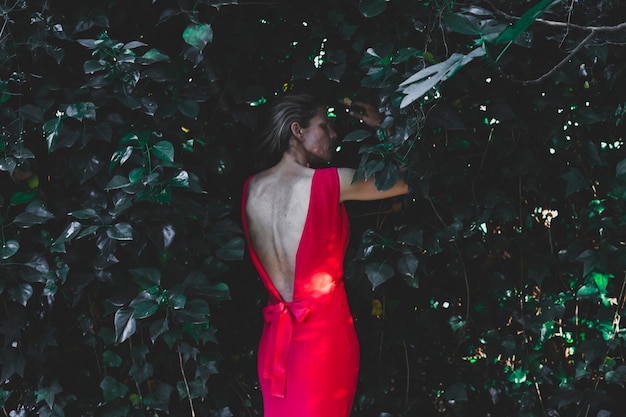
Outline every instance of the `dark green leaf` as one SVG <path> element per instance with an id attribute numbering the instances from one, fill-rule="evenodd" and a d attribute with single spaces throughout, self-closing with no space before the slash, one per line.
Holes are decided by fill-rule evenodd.
<path id="1" fill-rule="evenodd" d="M 367 264 L 365 268 L 365 272 L 369 280 L 372 285 L 372 290 L 375 290 L 378 286 L 382 284 L 388 280 L 394 275 L 394 271 L 392 267 L 384 263 L 377 262 L 373 262 Z"/>
<path id="2" fill-rule="evenodd" d="M 192 100 L 188 100 L 178 104 L 178 108 L 181 113 L 186 116 L 195 120 L 197 119 L 200 109 L 198 102 Z"/>
<path id="3" fill-rule="evenodd" d="M 154 48 L 152 48 L 145 53 L 138 62 L 145 64 L 151 64 L 157 62 L 169 62 L 170 60 L 169 56 Z"/>
<path id="4" fill-rule="evenodd" d="M 154 156 L 166 162 L 174 162 L 174 148 L 171 142 L 165 141 L 160 141 L 154 145 L 151 149 Z"/>
<path id="5" fill-rule="evenodd" d="M 402 275 L 413 278 L 417 269 L 419 262 L 417 258 L 411 253 L 408 253 L 398 259 L 396 269 L 397 272 Z"/>
<path id="6" fill-rule="evenodd" d="M 43 128 L 44 134 L 48 148 L 48 152 L 52 152 L 54 149 L 58 138 L 63 126 L 62 118 L 55 118 L 44 123 Z"/>
<path id="7" fill-rule="evenodd" d="M 128 391 L 128 387 L 124 384 L 118 381 L 114 378 L 110 376 L 105 376 L 100 383 L 100 387 L 102 391 L 103 395 L 105 401 L 109 402 L 115 400 L 115 399 L 124 397 Z"/>
<path id="8" fill-rule="evenodd" d="M 211 25 L 207 24 L 192 24 L 187 26 L 183 33 L 183 38 L 187 43 L 195 48 L 201 52 L 207 44 L 213 40 L 213 31 Z"/>
<path id="9" fill-rule="evenodd" d="M 114 323 L 115 325 L 116 343 L 119 344 L 123 342 L 135 333 L 136 329 L 136 321 L 133 317 L 134 309 L 129 307 L 122 307 L 116 311 L 115 316 Z"/>
<path id="10" fill-rule="evenodd" d="M 387 0 L 360 0 L 358 6 L 359 10 L 365 17 L 369 18 L 374 17 L 379 15 L 385 11 L 387 6 Z"/>
<path id="11" fill-rule="evenodd" d="M 85 62 L 83 65 L 83 69 L 85 74 L 92 74 L 99 71 L 106 69 L 107 69 L 108 65 L 105 61 L 101 60 L 95 61 L 97 60 L 90 60 Z"/>
<path id="12" fill-rule="evenodd" d="M 133 379 L 136 384 L 140 384 L 144 382 L 149 378 L 153 376 L 154 370 L 152 364 L 144 362 L 145 363 L 136 363 L 132 365 L 129 370 L 129 376 Z"/>
<path id="13" fill-rule="evenodd" d="M 31 104 L 27 104 L 20 107 L 19 111 L 21 116 L 26 119 L 33 122 L 38 123 L 43 123 L 44 119 L 44 114 L 43 110 L 39 107 Z"/>
<path id="14" fill-rule="evenodd" d="M 172 186 L 184 188 L 189 188 L 190 183 L 189 182 L 189 175 L 187 171 L 183 170 L 180 170 L 173 178 L 172 176 L 171 182 Z"/>
<path id="15" fill-rule="evenodd" d="M 155 268 L 134 268 L 129 271 L 133 277 L 134 280 L 140 285 L 141 289 L 145 289 L 160 285 L 161 281 L 161 273 L 159 269 Z"/>
<path id="16" fill-rule="evenodd" d="M 10 173 L 10 174 L 13 173 L 14 169 L 15 169 L 17 164 L 15 159 L 12 157 L 6 157 L 4 158 L 0 158 L 0 171 L 6 171 Z"/>
<path id="17" fill-rule="evenodd" d="M 158 310 L 158 304 L 153 301 L 143 301 L 134 305 L 133 319 L 143 319 L 151 316 L 155 314 Z"/>
<path id="18" fill-rule="evenodd" d="M 128 241 L 133 240 L 133 230 L 131 224 L 123 222 L 125 223 L 119 223 L 115 224 L 111 227 L 107 228 L 106 234 L 109 238 L 120 241 Z"/>
<path id="19" fill-rule="evenodd" d="M 20 246 L 18 242 L 15 240 L 8 240 L 4 242 L 3 242 L 1 247 L 0 245 L 0 259 L 7 260 L 18 252 Z"/>
<path id="20" fill-rule="evenodd" d="M 17 192 L 11 196 L 10 203 L 13 206 L 15 206 L 28 203 L 32 201 L 36 196 L 38 194 L 34 191 L 30 191 L 32 192 Z"/>
<path id="21" fill-rule="evenodd" d="M 197 323 L 203 323 L 207 321 L 210 315 L 210 311 L 209 304 L 205 300 L 199 299 L 192 299 L 187 301 L 184 309 L 176 310 L 175 312 L 175 316 L 180 322 Z"/>
<path id="22" fill-rule="evenodd" d="M 104 352 L 103 353 L 103 365 L 106 367 L 119 367 L 122 363 L 122 359 L 119 355 L 114 352 L 108 350 Z"/>
<path id="23" fill-rule="evenodd" d="M 376 172 L 374 176 L 376 188 L 381 191 L 385 191 L 390 189 L 398 182 L 399 178 L 399 169 L 395 164 L 391 163 L 387 163 L 382 170 Z"/>
<path id="24" fill-rule="evenodd" d="M 168 319 L 158 319 L 153 322 L 150 327 L 150 336 L 153 343 L 155 343 L 159 336 L 160 336 L 169 330 Z"/>
<path id="25" fill-rule="evenodd" d="M 164 411 L 167 415 L 169 410 L 169 406 L 171 394 L 174 390 L 174 388 L 168 384 L 160 383 L 153 392 L 146 395 L 143 402 L 148 409 Z"/>
<path id="26" fill-rule="evenodd" d="M 588 182 L 582 174 L 578 169 L 572 167 L 569 171 L 561 176 L 567 183 L 565 197 L 567 197 L 576 192 L 584 189 L 588 188 Z"/>
<path id="27" fill-rule="evenodd" d="M 345 136 L 343 140 L 348 142 L 351 141 L 360 142 L 364 140 L 373 136 L 372 132 L 371 132 L 367 130 L 355 130 L 357 131 L 352 131 Z"/>
<path id="28" fill-rule="evenodd" d="M 66 115 L 80 121 L 84 119 L 96 120 L 96 111 L 94 103 L 90 102 L 81 102 L 69 105 L 66 109 Z"/>
<path id="29" fill-rule="evenodd" d="M 243 259 L 244 252 L 245 246 L 245 242 L 243 238 L 239 237 L 234 237 L 224 244 L 217 249 L 215 253 L 220 259 L 227 261 L 237 261 Z"/>
<path id="30" fill-rule="evenodd" d="M 175 293 L 170 293 L 168 300 L 170 305 L 172 309 L 177 310 L 181 309 L 185 307 L 187 301 L 187 297 L 183 294 Z"/>
<path id="31" fill-rule="evenodd" d="M 19 282 L 13 286 L 9 287 L 8 292 L 11 299 L 12 300 L 22 305 L 22 306 L 26 306 L 28 300 L 32 297 L 33 293 L 33 289 L 31 285 L 25 282 Z"/>
<path id="32" fill-rule="evenodd" d="M 0 359 L 0 364 L 2 364 L 1 371 L 1 377 L 3 381 L 8 381 L 11 376 L 16 375 L 23 377 L 26 366 L 26 358 L 21 354 L 19 349 L 3 349 Z"/>
<path id="33" fill-rule="evenodd" d="M 54 242 L 53 244 L 56 245 L 64 243 L 69 241 L 73 239 L 80 231 L 82 227 L 81 223 L 74 221 L 66 226 L 64 230 Z"/>

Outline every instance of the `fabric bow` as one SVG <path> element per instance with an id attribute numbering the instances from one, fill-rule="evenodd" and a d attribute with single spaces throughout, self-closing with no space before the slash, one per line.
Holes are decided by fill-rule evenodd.
<path id="1" fill-rule="evenodd" d="M 268 337 L 269 341 L 263 369 L 263 377 L 271 379 L 271 395 L 285 399 L 286 389 L 287 363 L 294 325 L 294 319 L 301 323 L 305 320 L 310 311 L 308 304 L 305 300 L 295 300 L 291 302 L 280 302 L 266 306 L 263 311 L 265 320 L 270 326 Z"/>

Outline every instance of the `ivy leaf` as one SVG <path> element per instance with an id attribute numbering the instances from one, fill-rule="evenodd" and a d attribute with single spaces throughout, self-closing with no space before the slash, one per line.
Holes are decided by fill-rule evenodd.
<path id="1" fill-rule="evenodd" d="M 405 255 L 398 259 L 396 269 L 398 273 L 407 277 L 413 278 L 419 264 L 419 260 L 410 252 L 405 254 Z"/>
<path id="2" fill-rule="evenodd" d="M 605 274 L 596 272 L 591 273 L 591 279 L 594 281 L 598 288 L 601 294 L 606 294 L 607 285 L 608 285 L 609 278 L 613 278 L 613 276 L 609 274 Z"/>
<path id="3" fill-rule="evenodd" d="M 54 218 L 53 214 L 47 210 L 42 202 L 38 200 L 34 200 L 26 207 L 25 211 L 17 216 L 13 221 L 16 226 L 23 228 L 27 228 L 31 226 L 44 223 Z"/>
<path id="4" fill-rule="evenodd" d="M 66 109 L 66 115 L 77 120 L 81 121 L 84 119 L 96 120 L 96 111 L 94 103 L 90 102 L 81 102 L 68 105 Z"/>
<path id="5" fill-rule="evenodd" d="M 157 143 L 152 147 L 152 152 L 154 156 L 166 162 L 170 162 L 170 163 L 174 161 L 174 148 L 171 142 L 167 141 L 161 141 Z"/>
<path id="6" fill-rule="evenodd" d="M 189 293 L 207 296 L 213 301 L 223 301 L 230 300 L 230 293 L 228 285 L 224 283 L 211 284 L 208 278 L 202 272 L 196 271 L 189 274 L 185 279 L 183 284 L 185 288 Z"/>
<path id="7" fill-rule="evenodd" d="M 207 44 L 213 40 L 213 32 L 212 28 L 210 24 L 191 24 L 184 30 L 182 36 L 185 42 L 197 49 L 198 51 L 202 51 Z"/>
<path id="8" fill-rule="evenodd" d="M 623 388 L 626 381 L 626 365 L 621 365 L 613 370 L 606 372 L 605 376 L 606 382 L 616 384 Z"/>
<path id="9" fill-rule="evenodd" d="M 576 192 L 587 188 L 588 182 L 579 170 L 573 167 L 569 171 L 561 176 L 566 182 L 566 188 L 565 197 L 568 197 L 572 194 Z"/>
<path id="10" fill-rule="evenodd" d="M 7 381 L 10 377 L 16 374 L 23 378 L 24 374 L 26 363 L 26 358 L 20 354 L 20 349 L 3 349 L 0 357 L 1 371 L 1 377 L 3 381 Z"/>
<path id="11" fill-rule="evenodd" d="M 387 6 L 387 0 L 360 0 L 358 7 L 359 10 L 364 17 L 369 18 L 374 17 L 379 15 L 385 11 Z"/>
<path id="12" fill-rule="evenodd" d="M 103 366 L 108 367 L 119 367 L 122 363 L 122 359 L 119 355 L 112 351 L 108 350 L 104 352 L 103 353 Z"/>
<path id="13" fill-rule="evenodd" d="M 169 330 L 168 320 L 163 318 L 156 320 L 151 324 L 150 328 L 150 332 L 151 342 L 155 343 L 159 336 L 160 336 Z"/>
<path id="14" fill-rule="evenodd" d="M 63 391 L 63 390 L 59 383 L 56 377 L 52 382 L 50 386 L 42 388 L 36 391 L 36 397 L 38 402 L 45 401 L 49 408 L 52 409 L 54 408 L 54 404 L 55 396 Z"/>
<path id="15" fill-rule="evenodd" d="M 137 61 L 142 64 L 151 64 L 157 62 L 169 62 L 170 60 L 169 56 L 154 48 L 152 48 L 146 52 L 142 57 Z"/>
<path id="16" fill-rule="evenodd" d="M 8 293 L 11 299 L 12 300 L 20 304 L 25 307 L 27 305 L 28 301 L 33 295 L 33 290 L 32 286 L 28 283 L 24 282 L 19 282 L 15 285 L 8 288 Z"/>
<path id="17" fill-rule="evenodd" d="M 124 384 L 118 381 L 114 378 L 110 376 L 105 376 L 101 382 L 100 387 L 102 391 L 105 402 L 110 402 L 118 398 L 121 398 L 125 396 L 129 388 Z"/>
<path id="18" fill-rule="evenodd" d="M 186 101 L 179 103 L 178 106 L 179 111 L 184 115 L 192 119 L 197 120 L 200 109 L 198 102 L 191 100 L 186 100 Z"/>
<path id="19" fill-rule="evenodd" d="M 174 315 L 179 322 L 194 323 L 205 323 L 210 315 L 210 309 L 209 304 L 205 300 L 196 298 L 187 301 L 185 308 L 174 311 Z"/>
<path id="20" fill-rule="evenodd" d="M 0 171 L 6 171 L 10 173 L 8 174 L 12 174 L 15 169 L 17 165 L 16 160 L 12 157 L 6 157 L 4 158 L 0 158 Z"/>
<path id="21" fill-rule="evenodd" d="M 187 297 L 183 294 L 176 293 L 172 293 L 170 292 L 168 297 L 168 301 L 171 308 L 175 310 L 183 309 L 185 306 L 187 301 Z"/>
<path id="22" fill-rule="evenodd" d="M 129 307 L 122 307 L 116 311 L 114 321 L 115 326 L 116 342 L 118 344 L 122 343 L 136 332 L 136 321 L 133 317 L 134 309 Z"/>
<path id="23" fill-rule="evenodd" d="M 382 284 L 391 278 L 394 274 L 393 268 L 388 265 L 384 263 L 377 262 L 373 262 L 366 265 L 365 272 L 369 280 L 372 285 L 372 290 L 375 290 L 378 286 Z"/>
<path id="24" fill-rule="evenodd" d="M 25 204 L 31 202 L 36 196 L 36 192 L 34 191 L 30 191 L 32 192 L 17 192 L 11 196 L 10 201 L 10 205 L 13 206 L 17 206 L 23 204 Z"/>
<path id="25" fill-rule="evenodd" d="M 144 319 L 153 315 L 158 311 L 158 305 L 155 301 L 147 300 L 146 301 L 142 301 L 138 303 L 133 306 L 134 309 L 133 316 L 134 319 Z"/>
<path id="26" fill-rule="evenodd" d="M 399 169 L 395 164 L 388 162 L 383 169 L 376 173 L 374 177 L 375 181 L 376 188 L 380 191 L 385 191 L 390 189 L 398 182 L 399 178 Z"/>
<path id="27" fill-rule="evenodd" d="M 64 230 L 54 242 L 53 245 L 57 245 L 62 244 L 69 241 L 75 237 L 80 231 L 83 225 L 75 220 L 66 226 Z"/>
<path id="28" fill-rule="evenodd" d="M 348 142 L 354 141 L 355 142 L 360 142 L 364 140 L 373 136 L 371 132 L 366 130 L 360 129 L 359 130 L 353 131 L 349 133 L 344 137 L 343 141 Z"/>
<path id="29" fill-rule="evenodd" d="M 128 241 L 133 240 L 133 232 L 132 225 L 128 223 L 122 222 L 123 223 L 118 223 L 107 229 L 106 234 L 109 238 L 120 241 Z"/>
<path id="30" fill-rule="evenodd" d="M 190 185 L 189 180 L 189 175 L 187 171 L 183 170 L 180 170 L 171 180 L 171 185 L 175 187 L 188 188 L 189 188 Z"/>
<path id="31" fill-rule="evenodd" d="M 44 119 L 44 115 L 43 110 L 39 107 L 31 104 L 27 104 L 20 107 L 19 112 L 22 117 L 27 120 L 37 123 L 43 123 Z"/>
<path id="32" fill-rule="evenodd" d="M 135 281 L 139 284 L 142 289 L 147 289 L 156 286 L 160 286 L 161 280 L 161 273 L 159 269 L 155 268 L 134 268 L 129 271 L 133 277 Z"/>
<path id="33" fill-rule="evenodd" d="M 141 384 L 149 378 L 153 376 L 154 372 L 154 368 L 152 364 L 145 362 L 141 363 L 136 363 L 131 366 L 128 372 L 130 377 L 134 380 L 136 384 Z"/>
<path id="34" fill-rule="evenodd" d="M 155 389 L 144 397 L 143 403 L 148 409 L 164 411 L 168 415 L 171 394 L 175 388 L 168 384 L 160 383 Z"/>
<path id="35" fill-rule="evenodd" d="M 85 74 L 93 74 L 102 70 L 106 69 L 108 66 L 107 62 L 103 60 L 87 60 L 83 65 L 83 70 Z"/>
<path id="36" fill-rule="evenodd" d="M 126 177 L 119 175 L 115 175 L 107 185 L 105 188 L 106 191 L 109 191 L 129 187 L 127 186 L 131 185 L 129 181 Z"/>
<path id="37" fill-rule="evenodd" d="M 56 118 L 48 121 L 43 125 L 43 130 L 48 149 L 48 152 L 52 152 L 55 148 L 56 142 L 63 126 L 62 118 Z"/>
<path id="38" fill-rule="evenodd" d="M 7 260 L 18 252 L 20 246 L 18 242 L 15 240 L 8 240 L 4 242 L 3 242 L 1 247 L 0 248 L 0 259 Z"/>
<path id="39" fill-rule="evenodd" d="M 242 260 L 244 255 L 245 243 L 244 239 L 240 237 L 234 237 L 227 242 L 223 245 L 218 248 L 215 253 L 220 259 L 227 261 L 235 261 Z"/>

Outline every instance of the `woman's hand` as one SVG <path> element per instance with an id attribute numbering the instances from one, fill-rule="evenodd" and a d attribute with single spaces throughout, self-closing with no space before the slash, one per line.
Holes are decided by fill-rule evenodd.
<path id="1" fill-rule="evenodd" d="M 380 113 L 376 107 L 370 103 L 359 101 L 350 101 L 348 105 L 350 110 L 349 114 L 369 126 L 375 128 L 379 127 L 384 119 L 384 115 Z"/>

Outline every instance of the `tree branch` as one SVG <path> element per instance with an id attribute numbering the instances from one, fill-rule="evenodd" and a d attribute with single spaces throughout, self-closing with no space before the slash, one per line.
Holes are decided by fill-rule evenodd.
<path id="1" fill-rule="evenodd" d="M 538 84 L 542 82 L 551 76 L 557 71 L 564 65 L 568 62 L 588 43 L 595 37 L 596 33 L 595 31 L 591 31 L 587 37 L 580 42 L 568 55 L 555 66 L 550 70 L 538 78 L 531 80 L 511 80 L 522 84 L 523 85 L 529 85 Z"/>
<path id="2" fill-rule="evenodd" d="M 555 21 L 538 18 L 534 21 L 536 22 L 551 27 L 567 29 L 573 29 L 590 32 L 601 33 L 608 33 L 621 31 L 626 29 L 626 22 L 624 22 L 614 26 L 585 26 L 569 23 L 571 22 L 565 22 Z M 521 17 L 510 15 L 500 10 L 491 2 L 487 1 L 495 14 L 508 20 L 517 21 Z"/>

